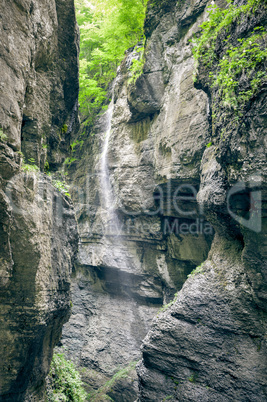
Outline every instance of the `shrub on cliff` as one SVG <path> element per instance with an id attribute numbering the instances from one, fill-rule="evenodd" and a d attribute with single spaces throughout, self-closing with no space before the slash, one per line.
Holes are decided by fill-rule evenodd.
<path id="1" fill-rule="evenodd" d="M 232 37 L 231 32 L 232 27 L 236 24 L 243 25 L 246 18 L 248 19 L 259 10 L 260 7 L 266 8 L 266 0 L 248 0 L 245 4 L 237 5 L 231 0 L 227 0 L 228 4 L 226 8 L 222 8 L 214 4 L 209 7 L 209 19 L 201 24 L 201 34 L 195 38 L 194 43 L 193 52 L 197 65 L 202 64 L 203 67 L 210 71 L 209 76 L 211 87 L 218 88 L 220 97 L 223 105 L 236 111 L 242 114 L 242 109 L 251 98 L 256 95 L 263 84 L 266 80 L 265 64 L 267 59 L 267 51 L 266 47 L 267 31 L 265 27 L 261 26 L 250 27 L 243 38 L 244 33 L 240 28 L 240 33 L 241 37 Z"/>
<path id="2" fill-rule="evenodd" d="M 64 354 L 55 353 L 52 360 L 50 371 L 47 381 L 47 402 L 71 401 L 76 402 L 82 402 L 86 401 L 87 394 L 83 388 L 83 384 L 79 373 L 76 369 L 74 364 L 70 361 L 66 360 Z"/>

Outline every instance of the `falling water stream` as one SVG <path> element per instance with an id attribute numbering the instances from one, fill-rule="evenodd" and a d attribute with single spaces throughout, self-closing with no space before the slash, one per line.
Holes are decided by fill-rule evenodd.
<path id="1" fill-rule="evenodd" d="M 130 266 L 132 265 L 130 261 L 129 251 L 125 243 L 122 238 L 123 238 L 121 230 L 121 223 L 116 212 L 115 207 L 116 201 L 110 178 L 109 160 L 108 156 L 111 136 L 112 134 L 112 122 L 114 107 L 114 94 L 112 100 L 106 113 L 107 130 L 105 136 L 102 153 L 100 161 L 100 178 L 99 182 L 100 186 L 100 200 L 103 211 L 104 223 L 104 236 L 103 240 L 108 250 L 108 254 L 111 258 L 105 263 L 113 265 L 115 260 L 116 265 L 119 270 L 131 272 Z M 113 260 L 113 263 L 110 261 Z"/>
<path id="2" fill-rule="evenodd" d="M 107 124 L 107 132 L 106 132 L 100 164 L 100 183 L 101 197 L 100 195 L 101 202 L 101 206 L 105 209 L 107 216 L 105 231 L 105 233 L 112 233 L 113 236 L 117 236 L 119 233 L 119 220 L 117 215 L 115 211 L 115 199 L 110 179 L 109 167 L 108 158 L 108 154 L 110 139 L 112 132 L 112 120 L 114 108 L 114 94 L 112 94 L 112 100 L 109 106 L 108 110 L 106 114 Z"/>
<path id="3" fill-rule="evenodd" d="M 107 122 L 107 131 L 105 135 L 105 138 L 103 147 L 103 151 L 101 157 L 100 174 L 101 196 L 101 204 L 106 210 L 111 220 L 116 217 L 114 210 L 114 199 L 113 192 L 110 180 L 109 172 L 108 159 L 108 154 L 109 142 L 111 135 L 112 130 L 111 129 L 112 121 L 114 106 L 114 100 L 112 96 L 112 100 L 109 106 L 108 110 L 106 114 Z"/>
<path id="4" fill-rule="evenodd" d="M 112 134 L 112 121 L 114 109 L 114 96 L 112 93 L 112 99 L 106 114 L 107 129 L 103 145 L 103 149 L 100 161 L 100 177 L 99 181 L 100 187 L 100 201 L 102 209 L 102 217 L 104 221 L 104 235 L 102 239 L 103 244 L 106 250 L 106 255 L 103 262 L 105 266 L 115 268 L 117 277 L 121 291 L 129 296 L 133 293 L 133 276 L 135 269 L 134 257 L 131 252 L 124 237 L 124 235 L 121 222 L 116 211 L 116 198 L 112 186 L 110 176 L 109 159 L 108 157 L 110 149 Z"/>

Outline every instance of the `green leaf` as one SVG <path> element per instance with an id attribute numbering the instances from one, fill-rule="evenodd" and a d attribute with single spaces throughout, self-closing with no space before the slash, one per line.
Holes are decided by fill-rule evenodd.
<path id="1" fill-rule="evenodd" d="M 233 109 L 239 113 L 242 113 L 242 109 L 247 102 L 255 95 L 266 78 L 263 74 L 263 64 L 267 58 L 266 39 L 267 33 L 263 26 L 255 27 L 251 35 L 245 38 L 237 38 L 238 46 L 228 44 L 230 34 L 223 41 L 225 44 L 225 52 L 222 58 L 219 59 L 215 51 L 217 38 L 222 33 L 225 35 L 229 31 L 232 24 L 239 21 L 242 15 L 248 15 L 254 12 L 261 5 L 266 6 L 266 0 L 249 0 L 244 4 L 240 6 L 235 5 L 231 0 L 228 0 L 228 8 L 221 8 L 215 5 L 209 6 L 209 20 L 201 24 L 202 31 L 200 37 L 194 38 L 193 45 L 193 54 L 197 62 L 197 66 L 201 62 L 206 69 L 213 70 L 209 75 L 212 87 L 217 87 L 223 104 L 228 107 Z M 250 82 L 250 87 L 245 91 L 240 91 L 239 84 L 240 78 L 243 73 L 247 78 L 254 77 Z"/>
<path id="2" fill-rule="evenodd" d="M 0 129 L 0 141 L 2 141 L 2 142 L 7 140 L 7 138 L 8 138 L 6 134 L 4 134 L 2 129 Z"/>
<path id="3" fill-rule="evenodd" d="M 127 49 L 134 46 L 139 42 L 143 35 L 143 29 L 145 14 L 147 0 L 92 0 L 89 2 L 85 0 L 76 0 L 77 19 L 80 29 L 81 40 L 80 63 L 80 91 L 79 100 L 81 112 L 92 121 L 96 115 L 100 110 L 102 105 L 106 98 L 107 92 L 110 84 L 116 75 L 117 68 L 123 59 Z"/>
<path id="4" fill-rule="evenodd" d="M 63 353 L 56 353 L 53 357 L 51 364 L 50 372 L 48 377 L 49 385 L 47 393 L 47 402 L 68 401 L 83 402 L 87 400 L 87 395 L 83 387 L 83 384 L 80 375 L 73 362 L 66 359 Z"/>

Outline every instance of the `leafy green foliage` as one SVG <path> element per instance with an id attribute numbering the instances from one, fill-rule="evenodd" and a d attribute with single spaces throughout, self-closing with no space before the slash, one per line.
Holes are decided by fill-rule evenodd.
<path id="1" fill-rule="evenodd" d="M 61 133 L 64 134 L 66 134 L 68 130 L 68 125 L 66 124 L 64 124 L 61 129 Z"/>
<path id="2" fill-rule="evenodd" d="M 115 77 L 117 68 L 124 56 L 125 51 L 139 42 L 143 35 L 143 26 L 145 15 L 146 4 L 147 0 L 91 0 L 90 2 L 86 0 L 76 0 L 77 18 L 80 29 L 81 41 L 80 64 L 80 95 L 79 99 L 81 113 L 89 117 L 87 122 L 91 123 L 106 97 L 108 86 Z"/>
<path id="3" fill-rule="evenodd" d="M 257 92 L 262 83 L 262 79 L 266 77 L 266 71 L 257 70 L 259 65 L 265 60 L 267 59 L 267 49 L 262 46 L 264 43 L 264 37 L 267 38 L 267 33 L 262 27 L 258 27 L 255 29 L 260 30 L 260 34 L 255 32 L 247 38 L 239 39 L 239 47 L 230 46 L 225 55 L 219 62 L 219 71 L 217 75 L 211 73 L 211 77 L 213 81 L 213 86 L 218 86 L 225 104 L 226 106 L 231 106 L 235 109 L 244 104 Z M 251 76 L 250 86 L 247 90 L 239 91 L 239 78 L 243 72 L 250 78 Z"/>
<path id="4" fill-rule="evenodd" d="M 109 381 L 108 381 L 101 387 L 97 390 L 93 392 L 88 395 L 88 400 L 92 401 L 114 400 L 108 396 L 108 393 L 112 391 L 112 389 L 117 382 L 121 379 L 123 378 L 127 378 L 132 371 L 134 371 L 137 363 L 137 361 L 132 361 L 128 366 L 117 371 Z"/>
<path id="5" fill-rule="evenodd" d="M 72 362 L 65 359 L 64 354 L 56 353 L 53 357 L 50 371 L 48 379 L 48 384 L 47 401 L 50 402 L 64 401 L 69 402 L 71 401 L 76 402 L 82 402 L 86 401 L 87 394 L 83 388 L 83 384 L 79 373 Z"/>
<path id="6" fill-rule="evenodd" d="M 188 379 L 191 383 L 195 383 L 198 377 L 198 373 L 193 372 L 195 373 L 191 374 L 189 378 Z"/>
<path id="7" fill-rule="evenodd" d="M 194 269 L 188 276 L 188 278 L 190 277 L 194 277 L 196 274 L 203 273 L 203 262 L 202 264 Z"/>
<path id="8" fill-rule="evenodd" d="M 44 168 L 45 172 L 48 172 L 50 168 L 49 163 L 47 160 L 44 165 Z"/>
<path id="9" fill-rule="evenodd" d="M 25 172 L 39 172 L 39 167 L 37 165 L 33 164 L 24 164 L 23 162 L 22 166 L 22 170 Z"/>
<path id="10" fill-rule="evenodd" d="M 52 179 L 52 183 L 55 188 L 56 188 L 66 196 L 70 197 L 71 196 L 69 192 L 69 186 L 64 182 L 60 180 L 56 179 Z"/>
<path id="11" fill-rule="evenodd" d="M 241 21 L 242 16 L 255 12 L 258 7 L 262 4 L 266 6 L 265 0 L 248 0 L 246 4 L 239 6 L 234 5 L 232 0 L 227 0 L 228 6 L 225 10 L 215 5 L 209 6 L 209 20 L 201 24 L 202 31 L 200 36 L 194 40 L 193 53 L 197 63 L 201 62 L 205 68 L 212 70 L 209 76 L 213 87 L 218 87 L 220 95 L 225 106 L 231 107 L 235 110 L 242 108 L 249 99 L 256 94 L 266 75 L 260 68 L 267 59 L 266 40 L 266 32 L 263 27 L 256 27 L 252 33 L 246 38 L 242 38 L 238 39 L 238 45 L 234 46 L 229 43 L 231 36 L 227 36 L 233 24 Z M 223 36 L 227 38 L 224 41 L 225 53 L 223 57 L 219 59 L 216 53 L 217 40 Z M 243 73 L 251 81 L 248 89 L 240 90 L 240 78 Z"/>
<path id="12" fill-rule="evenodd" d="M 0 141 L 2 141 L 2 142 L 7 140 L 7 135 L 3 133 L 3 131 L 4 130 L 0 129 Z"/>
<path id="13" fill-rule="evenodd" d="M 30 163 L 25 163 L 25 161 L 23 158 L 22 166 L 23 167 L 21 167 L 24 172 L 39 172 L 39 168 L 35 163 L 35 159 L 33 158 L 29 158 L 28 161 Z"/>
<path id="14" fill-rule="evenodd" d="M 137 53 L 139 53 L 138 58 L 132 60 L 132 64 L 130 68 L 130 71 L 131 75 L 128 81 L 129 84 L 133 83 L 134 84 L 138 78 L 143 73 L 143 69 L 145 61 L 144 54 L 144 46 L 140 47 L 139 46 L 136 50 Z"/>
<path id="15" fill-rule="evenodd" d="M 74 162 L 78 160 L 75 158 L 68 157 L 64 162 L 65 165 L 68 166 L 72 164 Z"/>
<path id="16" fill-rule="evenodd" d="M 164 305 L 159 309 L 158 314 L 165 311 L 166 310 L 172 306 L 175 302 L 178 296 L 178 291 L 174 296 L 173 300 L 172 300 L 167 304 Z"/>
<path id="17" fill-rule="evenodd" d="M 81 149 L 84 143 L 84 140 L 78 140 L 77 138 L 77 140 L 73 142 L 70 146 L 71 150 L 74 152 L 76 147 L 77 147 L 78 144 L 80 148 Z"/>

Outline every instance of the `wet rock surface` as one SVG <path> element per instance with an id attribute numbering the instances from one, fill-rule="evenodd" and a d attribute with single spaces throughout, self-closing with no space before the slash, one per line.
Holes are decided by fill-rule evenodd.
<path id="1" fill-rule="evenodd" d="M 204 92 L 194 88 L 192 77 L 194 63 L 188 41 L 190 34 L 178 43 L 173 40 L 176 23 L 174 14 L 164 16 L 163 22 L 148 40 L 146 54 L 145 74 L 139 78 L 134 86 L 128 83 L 128 69 L 132 56 L 129 52 L 122 64 L 114 88 L 114 108 L 111 125 L 111 134 L 108 146 L 108 165 L 114 197 L 114 209 L 117 213 L 119 227 L 115 228 L 108 213 L 101 203 L 104 191 L 101 185 L 101 158 L 105 136 L 108 130 L 106 116 L 101 117 L 88 138 L 80 160 L 73 164 L 72 179 L 72 194 L 75 204 L 81 240 L 75 275 L 73 281 L 74 308 L 69 323 L 64 326 L 62 344 L 68 356 L 76 361 L 79 366 L 87 372 L 93 370 L 92 378 L 99 372 L 103 377 L 103 382 L 99 381 L 92 387 L 97 388 L 121 368 L 139 359 L 141 341 L 162 304 L 170 302 L 177 290 L 181 289 L 191 271 L 207 259 L 214 233 L 212 227 L 207 223 L 196 201 L 196 194 L 200 185 L 200 172 L 201 158 L 210 137 L 209 129 L 208 98 Z M 90 386 L 93 382 L 88 373 L 83 377 Z"/>
<path id="2" fill-rule="evenodd" d="M 213 112 L 210 128 L 212 145 L 202 152 L 199 174 L 201 181 L 197 197 L 198 203 L 203 209 L 205 217 L 212 223 L 216 233 L 207 261 L 187 280 L 173 305 L 153 321 L 152 327 L 145 339 L 142 348 L 143 358 L 138 367 L 140 401 L 168 400 L 179 401 L 252 401 L 264 401 L 266 397 L 266 293 L 266 149 L 264 143 L 266 136 L 266 89 L 263 87 L 247 108 L 237 125 L 233 113 L 219 102 L 219 95 L 216 88 L 209 87 L 208 72 L 200 64 L 198 81 L 196 86 L 209 94 L 209 105 Z M 262 13 L 258 12 L 251 18 L 242 20 L 242 32 L 249 31 L 252 24 L 262 24 Z M 237 32 L 232 32 L 234 39 Z M 240 30 L 238 24 L 235 29 Z"/>
<path id="3" fill-rule="evenodd" d="M 73 193 L 81 238 L 77 269 L 73 283 L 73 291 L 76 302 L 70 321 L 64 330 L 62 344 L 79 365 L 106 377 L 93 385 L 93 376 L 87 375 L 86 382 L 96 389 L 117 370 L 118 364 L 124 367 L 138 356 L 138 345 L 142 335 L 156 316 L 142 346 L 142 361 L 138 364 L 139 401 L 197 401 L 266 400 L 266 351 L 265 347 L 266 283 L 265 211 L 266 193 L 265 183 L 266 93 L 264 88 L 248 107 L 241 125 L 235 128 L 232 115 L 219 105 L 217 92 L 207 86 L 208 71 L 199 70 L 198 83 L 193 83 L 194 61 L 189 40 L 206 17 L 207 1 L 155 2 L 149 4 L 145 28 L 147 40 L 146 44 L 144 74 L 133 84 L 129 83 L 128 69 L 135 53 L 128 53 L 119 70 L 114 89 L 114 107 L 108 153 L 110 179 L 114 194 L 114 207 L 119 220 L 119 230 L 108 227 L 109 215 L 101 205 L 100 162 L 107 125 L 105 116 L 101 117 L 89 136 L 81 162 L 74 164 L 72 173 Z M 251 193 L 262 192 L 262 230 L 254 231 L 235 216 L 240 215 L 249 219 Z M 159 314 L 155 314 L 159 305 L 170 301 L 178 289 L 178 297 L 170 308 Z M 245 183 L 241 192 L 234 186 L 239 181 Z M 216 106 L 217 125 L 211 120 Z M 197 266 L 201 267 L 187 279 L 187 275 Z"/>
<path id="4" fill-rule="evenodd" d="M 75 18 L 74 5 L 72 1 L 50 0 L 39 2 L 28 0 L 17 0 L 12 2 L 4 0 L 1 5 L 1 18 L 0 22 L 1 36 L 1 107 L 1 127 L 8 136 L 8 143 L 14 151 L 22 151 L 27 159 L 34 158 L 37 165 L 43 167 L 48 152 L 48 162 L 55 167 L 64 162 L 65 155 L 69 148 L 71 119 L 75 117 L 72 113 L 77 102 L 78 80 L 78 30 Z M 62 135 L 62 128 L 65 123 L 68 127 L 66 135 Z M 42 147 L 48 145 L 47 149 Z"/>
<path id="5" fill-rule="evenodd" d="M 1 330 L 0 334 L 1 342 L 1 400 L 6 401 L 43 400 L 44 379 L 48 371 L 53 352 L 53 348 L 60 338 L 63 324 L 68 320 L 70 313 L 70 276 L 77 247 L 78 238 L 76 221 L 73 209 L 68 200 L 63 198 L 47 179 L 41 175 L 21 173 L 13 178 L 12 188 L 8 194 L 8 198 L 12 222 L 10 226 L 8 236 L 10 261 L 8 266 L 9 270 L 1 268 L 1 288 L 0 292 L 1 310 Z M 12 203 L 10 202 L 11 196 L 12 190 Z M 2 261 L 5 261 L 2 254 Z"/>
<path id="6" fill-rule="evenodd" d="M 254 292 L 250 283 L 247 271 L 242 264 L 240 256 L 241 248 L 239 242 L 227 241 L 217 236 L 213 244 L 208 261 L 204 263 L 200 272 L 188 279 L 181 292 L 179 292 L 175 304 L 162 314 L 153 322 L 151 330 L 145 339 L 142 347 L 143 359 L 138 369 L 140 389 L 139 400 L 146 401 L 164 400 L 168 395 L 170 400 L 179 401 L 190 401 L 199 399 L 205 401 L 230 401 L 235 400 L 250 401 L 264 401 L 266 397 L 266 350 L 265 343 L 266 323 L 263 312 L 255 306 Z"/>
<path id="7" fill-rule="evenodd" d="M 23 171 L 22 158 L 28 163 L 30 158 L 42 170 L 47 160 L 53 168 L 61 165 L 69 146 L 69 133 L 62 133 L 62 125 L 67 124 L 69 128 L 77 116 L 78 76 L 78 53 L 77 30 L 73 2 L 16 0 L 1 2 L 0 30 L 1 34 L 0 57 L 1 80 L 0 87 L 0 126 L 1 130 L 0 151 L 0 338 L 0 401 L 44 401 L 44 381 L 48 371 L 54 347 L 60 337 L 63 324 L 68 320 L 70 313 L 70 277 L 78 243 L 77 226 L 72 203 L 52 186 L 51 179 L 37 171 Z"/>

